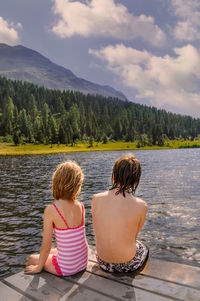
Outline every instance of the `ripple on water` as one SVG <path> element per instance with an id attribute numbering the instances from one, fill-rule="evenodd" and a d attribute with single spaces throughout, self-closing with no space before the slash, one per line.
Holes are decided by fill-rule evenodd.
<path id="1" fill-rule="evenodd" d="M 200 263 L 200 254 L 199 250 L 198 250 L 195 248 L 187 248 L 187 249 L 182 256 L 182 258 L 187 260 L 196 261 L 199 263 Z"/>

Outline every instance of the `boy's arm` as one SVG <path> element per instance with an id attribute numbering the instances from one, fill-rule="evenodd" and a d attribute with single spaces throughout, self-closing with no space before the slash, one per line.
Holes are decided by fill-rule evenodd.
<path id="1" fill-rule="evenodd" d="M 42 244 L 40 250 L 40 254 L 39 261 L 38 265 L 31 265 L 26 267 L 25 272 L 26 273 L 33 273 L 31 274 L 39 273 L 41 272 L 47 259 L 51 249 L 52 244 L 53 224 L 52 218 L 51 215 L 51 207 L 49 206 L 47 206 L 44 212 L 43 219 L 43 235 Z"/>
<path id="2" fill-rule="evenodd" d="M 96 198 L 94 194 L 91 201 L 91 207 L 92 217 L 92 221 L 94 233 L 95 235 L 95 216 L 94 212 L 95 202 Z"/>
<path id="3" fill-rule="evenodd" d="M 91 201 L 91 205 L 92 217 L 93 218 L 94 213 L 94 209 L 96 198 L 96 197 L 94 194 Z"/>
<path id="4" fill-rule="evenodd" d="M 143 213 L 140 219 L 138 227 L 136 234 L 136 239 L 143 226 L 146 218 L 146 213 L 147 215 L 148 208 L 145 202 L 144 205 Z"/>

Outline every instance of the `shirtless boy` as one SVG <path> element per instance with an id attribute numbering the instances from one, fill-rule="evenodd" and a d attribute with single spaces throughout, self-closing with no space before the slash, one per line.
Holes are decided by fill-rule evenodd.
<path id="1" fill-rule="evenodd" d="M 148 258 L 148 249 L 144 244 L 137 240 L 137 237 L 144 224 L 147 211 L 147 206 L 145 202 L 134 195 L 140 179 L 141 173 L 141 167 L 139 162 L 133 154 L 125 154 L 114 163 L 112 175 L 113 185 L 111 189 L 105 192 L 99 193 L 93 196 L 92 201 L 92 210 L 93 224 L 96 241 L 97 259 L 101 268 L 109 272 L 128 272 L 140 270 L 143 268 Z"/>

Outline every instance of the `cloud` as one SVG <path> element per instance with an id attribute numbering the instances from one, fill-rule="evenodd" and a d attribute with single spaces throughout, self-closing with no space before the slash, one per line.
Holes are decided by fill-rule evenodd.
<path id="1" fill-rule="evenodd" d="M 175 15 L 179 19 L 174 29 L 173 33 L 175 38 L 179 40 L 191 41 L 198 40 L 200 39 L 200 21 L 199 23 L 200 17 L 200 1 L 198 0 L 171 0 L 171 4 L 174 16 Z"/>
<path id="2" fill-rule="evenodd" d="M 174 56 L 166 55 L 162 57 L 156 56 L 146 51 L 140 51 L 130 47 L 126 47 L 122 43 L 114 46 L 108 46 L 99 50 L 90 49 L 88 54 L 91 54 L 105 63 L 108 70 L 112 71 L 115 75 L 121 79 L 125 86 L 130 87 L 137 90 L 136 98 L 147 99 L 151 105 L 162 107 L 170 107 L 175 109 L 180 112 L 185 112 L 185 114 L 190 114 L 200 117 L 200 95 L 199 91 L 200 77 L 200 52 L 194 46 L 190 45 L 180 48 L 174 48 Z"/>
<path id="3" fill-rule="evenodd" d="M 11 45 L 15 45 L 20 42 L 18 41 L 20 40 L 19 37 L 18 33 L 15 28 L 19 29 L 23 28 L 22 27 L 21 23 L 18 23 L 15 25 L 12 23 L 9 24 L 7 21 L 0 16 L 0 43 L 5 43 Z"/>
<path id="4" fill-rule="evenodd" d="M 53 11 L 59 18 L 56 25 L 51 29 L 55 34 L 62 38 L 68 38 L 77 35 L 85 37 L 97 36 L 116 38 L 114 39 L 131 40 L 140 37 L 152 44 L 152 45 L 159 46 L 163 44 L 165 40 L 165 34 L 155 23 L 153 17 L 144 15 L 136 16 L 128 12 L 127 8 L 121 4 L 116 4 L 114 0 L 91 0 L 86 1 L 58 0 L 54 0 L 54 4 Z"/>

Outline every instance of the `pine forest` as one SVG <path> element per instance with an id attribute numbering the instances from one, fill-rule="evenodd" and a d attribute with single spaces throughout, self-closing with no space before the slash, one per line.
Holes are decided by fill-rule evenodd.
<path id="1" fill-rule="evenodd" d="M 54 90 L 43 88 L 27 82 L 9 80 L 4 77 L 0 77 L 0 138 L 2 142 L 13 142 L 16 144 L 26 143 L 51 144 L 74 144 L 78 141 L 87 141 L 91 140 L 98 141 L 105 143 L 110 140 L 115 141 L 137 141 L 141 146 L 148 145 L 163 145 L 166 139 L 172 140 L 174 139 L 193 140 L 199 138 L 200 132 L 200 119 L 195 119 L 189 116 L 183 116 L 143 105 L 136 104 L 129 101 L 124 101 L 114 98 L 107 98 L 97 95 L 86 95 L 79 92 Z"/>

